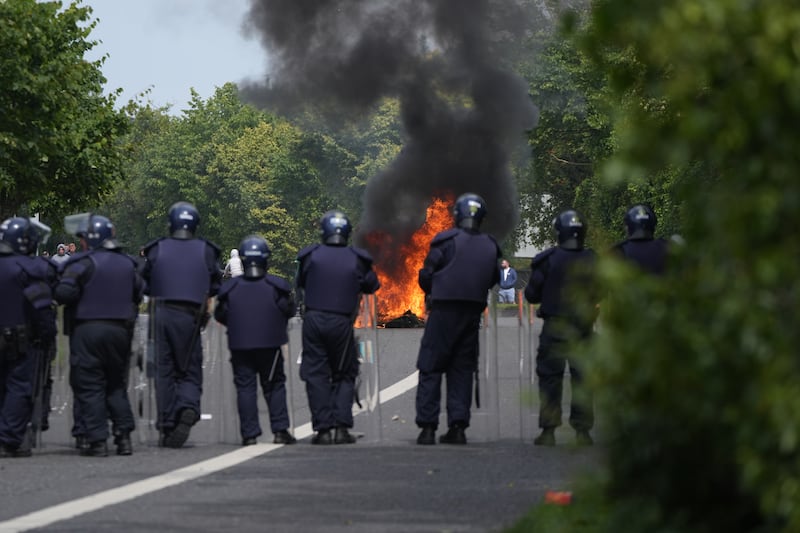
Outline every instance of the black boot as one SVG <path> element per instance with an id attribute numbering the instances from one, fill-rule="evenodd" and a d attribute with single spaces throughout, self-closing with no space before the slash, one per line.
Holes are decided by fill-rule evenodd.
<path id="1" fill-rule="evenodd" d="M 165 434 L 163 441 L 165 447 L 175 448 L 179 448 L 183 446 L 187 440 L 193 426 L 200 418 L 199 414 L 191 408 L 185 408 L 180 413 L 177 424 L 169 433 Z"/>
<path id="2" fill-rule="evenodd" d="M 352 444 L 356 442 L 356 437 L 350 434 L 348 428 L 343 426 L 335 428 L 334 444 Z"/>
<path id="3" fill-rule="evenodd" d="M 333 444 L 333 440 L 330 429 L 325 429 L 317 432 L 311 439 L 311 444 L 316 445 L 328 445 Z"/>
<path id="4" fill-rule="evenodd" d="M 296 438 L 292 435 L 286 430 L 280 430 L 275 433 L 273 441 L 274 444 L 286 444 L 288 445 L 296 443 Z"/>
<path id="5" fill-rule="evenodd" d="M 116 436 L 114 440 L 116 447 L 116 454 L 122 456 L 128 456 L 132 455 L 133 451 L 132 446 L 132 442 L 129 433 L 123 433 Z"/>
<path id="6" fill-rule="evenodd" d="M 448 432 L 444 435 L 440 436 L 439 442 L 444 444 L 448 444 L 465 445 L 467 441 L 465 434 L 465 428 L 459 425 L 454 425 L 449 428 Z"/>
<path id="7" fill-rule="evenodd" d="M 554 432 L 555 428 L 543 428 L 543 429 L 540 435 L 534 439 L 534 444 L 541 446 L 555 446 L 556 442 Z"/>
<path id="8" fill-rule="evenodd" d="M 431 426 L 427 426 L 422 428 L 420 433 L 417 438 L 417 445 L 435 445 L 435 435 L 436 429 Z"/>
<path id="9" fill-rule="evenodd" d="M 103 440 L 89 443 L 86 447 L 80 449 L 80 455 L 84 456 L 93 457 L 108 457 L 108 449 L 107 442 Z"/>

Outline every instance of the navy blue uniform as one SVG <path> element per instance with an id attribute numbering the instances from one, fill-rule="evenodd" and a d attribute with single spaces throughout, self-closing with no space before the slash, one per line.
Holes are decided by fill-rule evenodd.
<path id="1" fill-rule="evenodd" d="M 630 238 L 614 246 L 613 251 L 619 254 L 646 272 L 657 275 L 663 275 L 665 271 L 666 267 L 669 243 L 664 239 L 642 238 Z"/>
<path id="2" fill-rule="evenodd" d="M 304 292 L 305 310 L 302 331 L 303 350 L 300 376 L 306 383 L 306 390 L 312 417 L 312 426 L 315 431 L 324 432 L 334 428 L 349 428 L 353 426 L 352 407 L 354 396 L 355 381 L 359 370 L 353 328 L 354 320 L 358 310 L 360 294 L 372 294 L 381 286 L 372 267 L 372 259 L 368 252 L 357 247 L 315 244 L 300 251 L 298 255 L 299 266 L 296 286 Z"/>
<path id="3" fill-rule="evenodd" d="M 142 272 L 156 317 L 154 334 L 156 345 L 156 379 L 158 418 L 157 426 L 161 431 L 165 444 L 171 446 L 167 438 L 179 424 L 190 427 L 199 419 L 203 377 L 202 366 L 202 347 L 200 332 L 208 317 L 205 310 L 208 298 L 215 296 L 218 292 L 221 280 L 221 272 L 219 266 L 219 247 L 200 238 L 182 239 L 166 237 L 145 245 L 146 262 Z"/>
<path id="4" fill-rule="evenodd" d="M 0 293 L 2 297 L 0 308 L 0 456 L 30 456 L 30 448 L 24 443 L 33 412 L 33 390 L 35 369 L 39 359 L 47 352 L 42 348 L 51 342 L 56 332 L 51 287 L 53 272 L 49 264 L 38 259 L 12 253 L 0 253 Z"/>
<path id="5" fill-rule="evenodd" d="M 595 422 L 591 395 L 585 390 L 581 366 L 568 350 L 568 342 L 587 338 L 592 334 L 597 300 L 594 288 L 593 275 L 597 255 L 590 249 L 572 250 L 555 247 L 538 254 L 533 260 L 531 278 L 525 290 L 525 297 L 529 303 L 540 303 L 537 313 L 544 321 L 536 357 L 536 371 L 539 382 L 540 404 L 539 427 L 550 429 L 562 425 L 562 394 L 563 378 L 567 362 L 569 363 L 572 388 L 572 398 L 569 424 L 578 431 L 589 431 Z"/>
<path id="6" fill-rule="evenodd" d="M 244 442 L 259 436 L 263 433 L 258 420 L 257 398 L 258 378 L 269 411 L 271 431 L 275 434 L 288 429 L 290 422 L 286 400 L 284 362 L 280 346 L 288 342 L 287 329 L 288 319 L 295 314 L 296 308 L 291 293 L 291 286 L 287 281 L 272 275 L 256 278 L 238 276 L 223 284 L 218 296 L 215 317 L 219 322 L 227 326 L 228 345 L 232 355 L 231 361 L 234 373 L 234 381 L 237 391 L 237 404 L 240 421 L 240 432 Z"/>
<path id="7" fill-rule="evenodd" d="M 419 427 L 436 429 L 439 423 L 442 375 L 447 376 L 447 422 L 449 427 L 469 427 L 472 396 L 473 375 L 477 369 L 479 353 L 479 332 L 481 315 L 487 304 L 488 292 L 499 280 L 498 261 L 502 254 L 493 237 L 473 230 L 455 228 L 440 233 L 434 237 L 418 278 L 419 285 L 429 298 L 430 308 L 418 357 L 419 381 L 416 396 L 416 423 Z"/>
<path id="8" fill-rule="evenodd" d="M 55 290 L 56 301 L 68 306 L 71 317 L 70 342 L 70 380 L 80 415 L 80 434 L 89 443 L 104 443 L 109 435 L 108 419 L 112 421 L 112 432 L 118 442 L 121 437 L 127 437 L 134 428 L 134 417 L 126 390 L 131 352 L 131 340 L 139 303 L 142 298 L 144 284 L 136 269 L 135 261 L 119 249 L 99 248 L 68 261 L 64 266 L 60 281 Z"/>

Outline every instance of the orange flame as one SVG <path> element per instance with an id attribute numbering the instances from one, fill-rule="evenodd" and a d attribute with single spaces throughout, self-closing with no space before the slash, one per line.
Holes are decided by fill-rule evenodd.
<path id="1" fill-rule="evenodd" d="M 437 233 L 452 227 L 452 215 L 451 211 L 452 199 L 434 198 L 427 209 L 425 222 L 411 237 L 408 242 L 396 244 L 390 235 L 378 233 L 368 236 L 369 242 L 377 247 L 393 249 L 393 254 L 385 256 L 391 258 L 375 265 L 376 272 L 381 283 L 381 288 L 377 294 L 377 311 L 380 320 L 388 320 L 399 317 L 409 311 L 421 318 L 425 316 L 425 296 L 418 284 L 418 273 L 429 250 L 430 242 Z"/>

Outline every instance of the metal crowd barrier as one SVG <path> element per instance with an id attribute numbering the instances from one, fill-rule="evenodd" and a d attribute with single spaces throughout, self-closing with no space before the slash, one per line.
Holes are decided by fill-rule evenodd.
<path id="1" fill-rule="evenodd" d="M 537 432 L 538 400 L 536 389 L 534 364 L 540 324 L 536 319 L 533 306 L 526 303 L 518 291 L 516 316 L 510 316 L 507 308 L 499 313 L 495 292 L 490 293 L 488 306 L 483 316 L 480 333 L 479 382 L 480 408 L 473 401 L 472 423 L 468 434 L 470 441 L 485 442 L 501 439 L 520 439 L 530 442 Z M 222 443 L 236 445 L 241 444 L 235 390 L 225 327 L 212 319 L 202 333 L 204 381 L 200 420 L 189 437 L 189 444 Z M 376 317 L 376 298 L 371 295 L 362 299 L 355 328 L 360 366 L 358 396 L 362 407 L 354 406 L 356 425 L 354 429 L 367 442 L 383 441 L 387 420 L 383 420 L 380 400 L 381 378 L 380 351 L 387 352 L 392 358 L 407 357 L 408 375 L 415 370 L 417 343 L 410 352 L 408 340 L 401 348 L 388 342 L 397 337 L 383 330 Z M 149 322 L 158 318 L 152 314 L 140 314 L 134 331 L 128 391 L 137 423 L 133 441 L 142 447 L 158 445 L 154 340 L 148 337 Z M 74 420 L 72 395 L 69 383 L 69 338 L 58 335 L 56 356 L 51 366 L 52 388 L 49 418 L 50 428 L 38 437 L 37 447 L 75 446 L 71 431 Z M 288 328 L 289 342 L 282 348 L 287 379 L 287 399 L 292 431 L 311 420 L 303 384 L 299 379 L 299 358 L 302 352 L 302 318 L 296 317 L 290 320 Z M 264 432 L 261 442 L 271 442 L 268 412 L 259 387 L 259 414 Z M 443 393 L 442 426 L 446 416 Z M 404 415 L 413 420 L 414 412 Z M 417 430 L 409 428 L 410 435 Z"/>

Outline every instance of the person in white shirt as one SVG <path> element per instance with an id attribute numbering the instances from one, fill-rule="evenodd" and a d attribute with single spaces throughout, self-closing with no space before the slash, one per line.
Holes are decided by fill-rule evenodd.
<path id="1" fill-rule="evenodd" d="M 237 249 L 232 249 L 230 253 L 230 258 L 225 267 L 223 277 L 227 279 L 243 275 L 243 267 L 242 262 Z"/>

